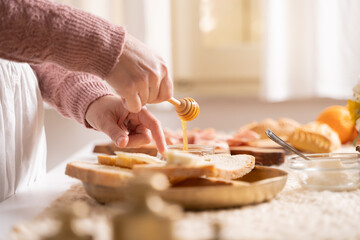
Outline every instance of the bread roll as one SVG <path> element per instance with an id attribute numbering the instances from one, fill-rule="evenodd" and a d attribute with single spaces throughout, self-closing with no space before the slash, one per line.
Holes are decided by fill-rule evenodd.
<path id="1" fill-rule="evenodd" d="M 265 133 L 266 130 L 269 129 L 279 136 L 286 140 L 292 133 L 296 128 L 300 127 L 300 124 L 296 121 L 292 119 L 288 118 L 280 118 L 277 120 L 275 120 L 271 118 L 267 118 L 260 122 L 253 122 L 244 126 L 240 127 L 238 131 L 246 129 L 251 130 L 259 134 L 261 139 L 268 139 L 267 135 Z"/>

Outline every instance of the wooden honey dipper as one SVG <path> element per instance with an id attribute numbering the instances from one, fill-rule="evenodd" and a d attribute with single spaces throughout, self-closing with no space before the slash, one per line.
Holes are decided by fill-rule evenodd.
<path id="1" fill-rule="evenodd" d="M 169 102 L 175 106 L 175 109 L 180 119 L 185 121 L 189 121 L 193 120 L 199 115 L 200 109 L 198 104 L 194 99 L 190 98 L 190 97 L 178 100 L 172 97 L 168 102 Z"/>

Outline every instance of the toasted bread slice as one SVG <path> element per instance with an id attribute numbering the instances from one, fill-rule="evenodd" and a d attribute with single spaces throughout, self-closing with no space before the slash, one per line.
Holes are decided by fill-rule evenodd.
<path id="1" fill-rule="evenodd" d="M 220 154 L 216 154 L 212 155 L 206 156 L 210 164 L 214 164 L 216 171 L 210 175 L 207 176 L 224 179 L 230 179 L 228 180 L 240 178 L 248 173 L 254 168 L 255 164 L 255 157 L 250 155 L 244 154 L 235 155 Z"/>
<path id="2" fill-rule="evenodd" d="M 129 179 L 133 178 L 134 176 L 131 170 L 113 166 L 108 166 L 90 162 L 84 161 L 75 161 L 67 164 L 65 172 L 66 175 L 76 178 L 84 182 L 99 185 L 114 187 L 125 186 Z"/>
<path id="3" fill-rule="evenodd" d="M 117 166 L 127 168 L 133 168 L 134 165 L 139 164 L 161 164 L 159 165 L 165 164 L 165 161 L 163 161 L 155 157 L 146 154 L 140 153 L 118 152 L 115 153 L 118 155 L 99 155 L 98 158 L 98 162 L 101 164 L 113 166 Z"/>

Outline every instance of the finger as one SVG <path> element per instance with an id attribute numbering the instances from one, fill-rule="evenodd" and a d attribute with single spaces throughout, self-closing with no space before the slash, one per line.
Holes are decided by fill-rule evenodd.
<path id="1" fill-rule="evenodd" d="M 137 147 L 142 145 L 149 144 L 151 141 L 151 132 L 143 126 L 138 126 L 135 133 L 131 133 L 129 136 L 129 141 L 127 147 Z"/>
<path id="2" fill-rule="evenodd" d="M 141 100 L 138 94 L 134 94 L 134 95 L 126 97 L 123 98 L 124 105 L 125 107 L 128 111 L 133 113 L 137 113 L 141 111 L 142 105 Z"/>
<path id="3" fill-rule="evenodd" d="M 156 144 L 157 148 L 160 153 L 163 153 L 166 149 L 166 143 L 164 134 L 160 123 L 147 109 L 143 108 L 141 112 L 139 114 L 139 120 L 140 122 L 143 126 L 151 131 L 152 138 L 153 138 Z"/>
<path id="4" fill-rule="evenodd" d="M 161 82 L 157 99 L 154 103 L 159 102 L 166 101 L 170 99 L 173 95 L 173 83 L 168 74 L 167 74 Z"/>
<path id="5" fill-rule="evenodd" d="M 100 126 L 99 130 L 103 131 L 105 134 L 109 136 L 116 145 L 120 147 L 126 147 L 129 141 L 128 132 L 126 128 L 127 127 L 120 127 L 116 122 L 111 119 L 112 120 L 109 120 L 102 122 L 102 126 Z"/>

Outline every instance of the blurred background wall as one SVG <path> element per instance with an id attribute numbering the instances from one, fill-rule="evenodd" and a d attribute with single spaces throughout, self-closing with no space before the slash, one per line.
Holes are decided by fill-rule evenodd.
<path id="1" fill-rule="evenodd" d="M 197 100 L 201 108 L 201 113 L 197 119 L 189 123 L 189 128 L 201 128 L 212 127 L 221 131 L 232 132 L 242 125 L 252 121 L 259 121 L 265 118 L 291 117 L 302 123 L 312 121 L 322 109 L 330 105 L 346 105 L 346 99 L 352 97 L 352 87 L 356 84 L 360 68 L 360 29 L 356 26 L 360 19 L 360 2 L 355 0 L 344 1 L 338 0 L 327 1 L 323 0 L 282 1 L 276 0 L 95 0 L 55 0 L 62 3 L 91 12 L 116 24 L 125 26 L 128 32 L 141 40 L 167 61 L 175 86 L 174 95 L 179 98 L 190 96 Z M 90 143 L 111 141 L 105 135 L 90 129 L 86 129 L 74 121 L 64 118 L 51 108 L 47 108 L 45 118 L 48 146 L 48 169 L 52 168 L 83 146 Z M 158 117 L 164 126 L 173 129 L 180 129 L 180 123 L 171 105 L 166 103 L 149 106 L 150 110 Z"/>

